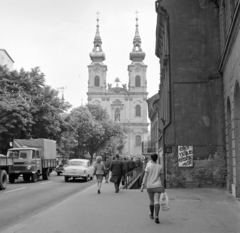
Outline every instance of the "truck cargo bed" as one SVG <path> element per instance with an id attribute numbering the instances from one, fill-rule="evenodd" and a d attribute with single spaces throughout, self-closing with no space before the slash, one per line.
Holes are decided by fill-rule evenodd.
<path id="1" fill-rule="evenodd" d="M 0 167 L 3 166 L 11 166 L 15 163 L 13 163 L 13 158 L 5 157 L 0 157 Z"/>

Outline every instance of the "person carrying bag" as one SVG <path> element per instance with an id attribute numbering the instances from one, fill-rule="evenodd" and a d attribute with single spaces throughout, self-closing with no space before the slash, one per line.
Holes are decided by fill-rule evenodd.
<path id="1" fill-rule="evenodd" d="M 163 170 L 161 165 L 157 163 L 158 155 L 156 154 L 152 154 L 151 157 L 151 161 L 147 163 L 145 170 L 145 171 L 141 188 L 141 192 L 143 192 L 143 190 L 147 183 L 147 190 L 149 197 L 150 203 L 149 208 L 150 206 L 150 218 L 154 220 L 154 210 L 155 212 L 155 223 L 159 224 L 160 223 L 159 218 L 160 204 L 159 199 L 160 201 L 160 195 L 165 192 L 164 188 L 163 187 Z"/>

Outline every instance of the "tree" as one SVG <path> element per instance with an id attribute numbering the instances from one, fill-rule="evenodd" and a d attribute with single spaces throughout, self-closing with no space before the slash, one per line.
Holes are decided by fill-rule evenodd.
<path id="1" fill-rule="evenodd" d="M 87 107 L 96 120 L 101 124 L 104 130 L 104 134 L 100 137 L 95 138 L 94 134 L 92 140 L 89 141 L 88 146 L 88 150 L 92 159 L 92 155 L 100 150 L 113 154 L 115 149 L 122 150 L 124 145 L 123 139 L 125 136 L 126 131 L 122 125 L 118 123 L 111 121 L 107 112 L 105 108 L 104 110 L 100 105 L 88 104 Z M 109 150 L 107 149 L 105 148 L 109 148 Z"/>
<path id="2" fill-rule="evenodd" d="M 0 143 L 1 147 L 5 152 L 9 147 L 9 142 L 16 138 L 39 138 L 37 137 L 59 140 L 61 134 L 65 124 L 60 115 L 71 106 L 67 103 L 62 102 L 58 96 L 58 92 L 46 85 L 44 75 L 37 66 L 29 72 L 25 72 L 22 68 L 19 72 L 15 70 L 11 72 L 5 67 L 0 67 Z"/>
<path id="3" fill-rule="evenodd" d="M 93 155 L 106 147 L 111 139 L 115 137 L 121 137 L 124 133 L 123 127 L 119 124 L 111 121 L 105 109 L 104 110 L 101 106 L 89 104 L 88 105 L 79 107 L 72 110 L 69 116 L 68 122 L 69 121 L 74 132 L 76 141 L 78 142 L 76 148 L 78 154 L 85 151 L 89 152 L 91 161 L 92 163 Z"/>
<path id="4" fill-rule="evenodd" d="M 89 111 L 95 119 L 97 121 L 105 121 L 109 120 L 110 117 L 109 116 L 105 108 L 104 110 L 100 105 L 92 104 L 87 104 L 86 107 L 87 107 Z"/>

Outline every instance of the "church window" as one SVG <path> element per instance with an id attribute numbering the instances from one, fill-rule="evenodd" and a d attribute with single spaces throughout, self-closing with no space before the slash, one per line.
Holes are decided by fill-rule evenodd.
<path id="1" fill-rule="evenodd" d="M 135 79 L 135 85 L 136 87 L 140 87 L 141 86 L 140 77 L 141 76 L 136 76 Z"/>
<path id="2" fill-rule="evenodd" d="M 138 134 L 135 138 L 135 145 L 137 146 L 141 146 L 141 136 L 139 135 Z"/>
<path id="3" fill-rule="evenodd" d="M 100 80 L 99 76 L 95 76 L 94 81 L 94 86 L 99 87 L 100 85 Z"/>
<path id="4" fill-rule="evenodd" d="M 140 105 L 136 105 L 135 112 L 136 117 L 137 116 L 141 116 L 141 106 Z"/>

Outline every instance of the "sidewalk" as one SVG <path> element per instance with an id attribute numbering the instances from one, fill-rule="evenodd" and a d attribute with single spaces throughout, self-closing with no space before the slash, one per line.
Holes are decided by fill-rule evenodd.
<path id="1" fill-rule="evenodd" d="M 116 194 L 112 183 L 107 184 L 103 183 L 101 194 L 97 194 L 96 184 L 49 209 L 3 231 L 2 233 L 78 233 L 153 233 L 157 232 L 168 233 L 240 233 L 240 204 L 230 195 L 223 189 L 204 188 L 188 189 L 172 189 L 166 190 L 170 199 L 170 210 L 165 212 L 160 211 L 160 220 L 161 224 L 157 224 L 149 218 L 149 207 L 147 192 L 140 193 L 140 190 L 121 190 Z"/>

